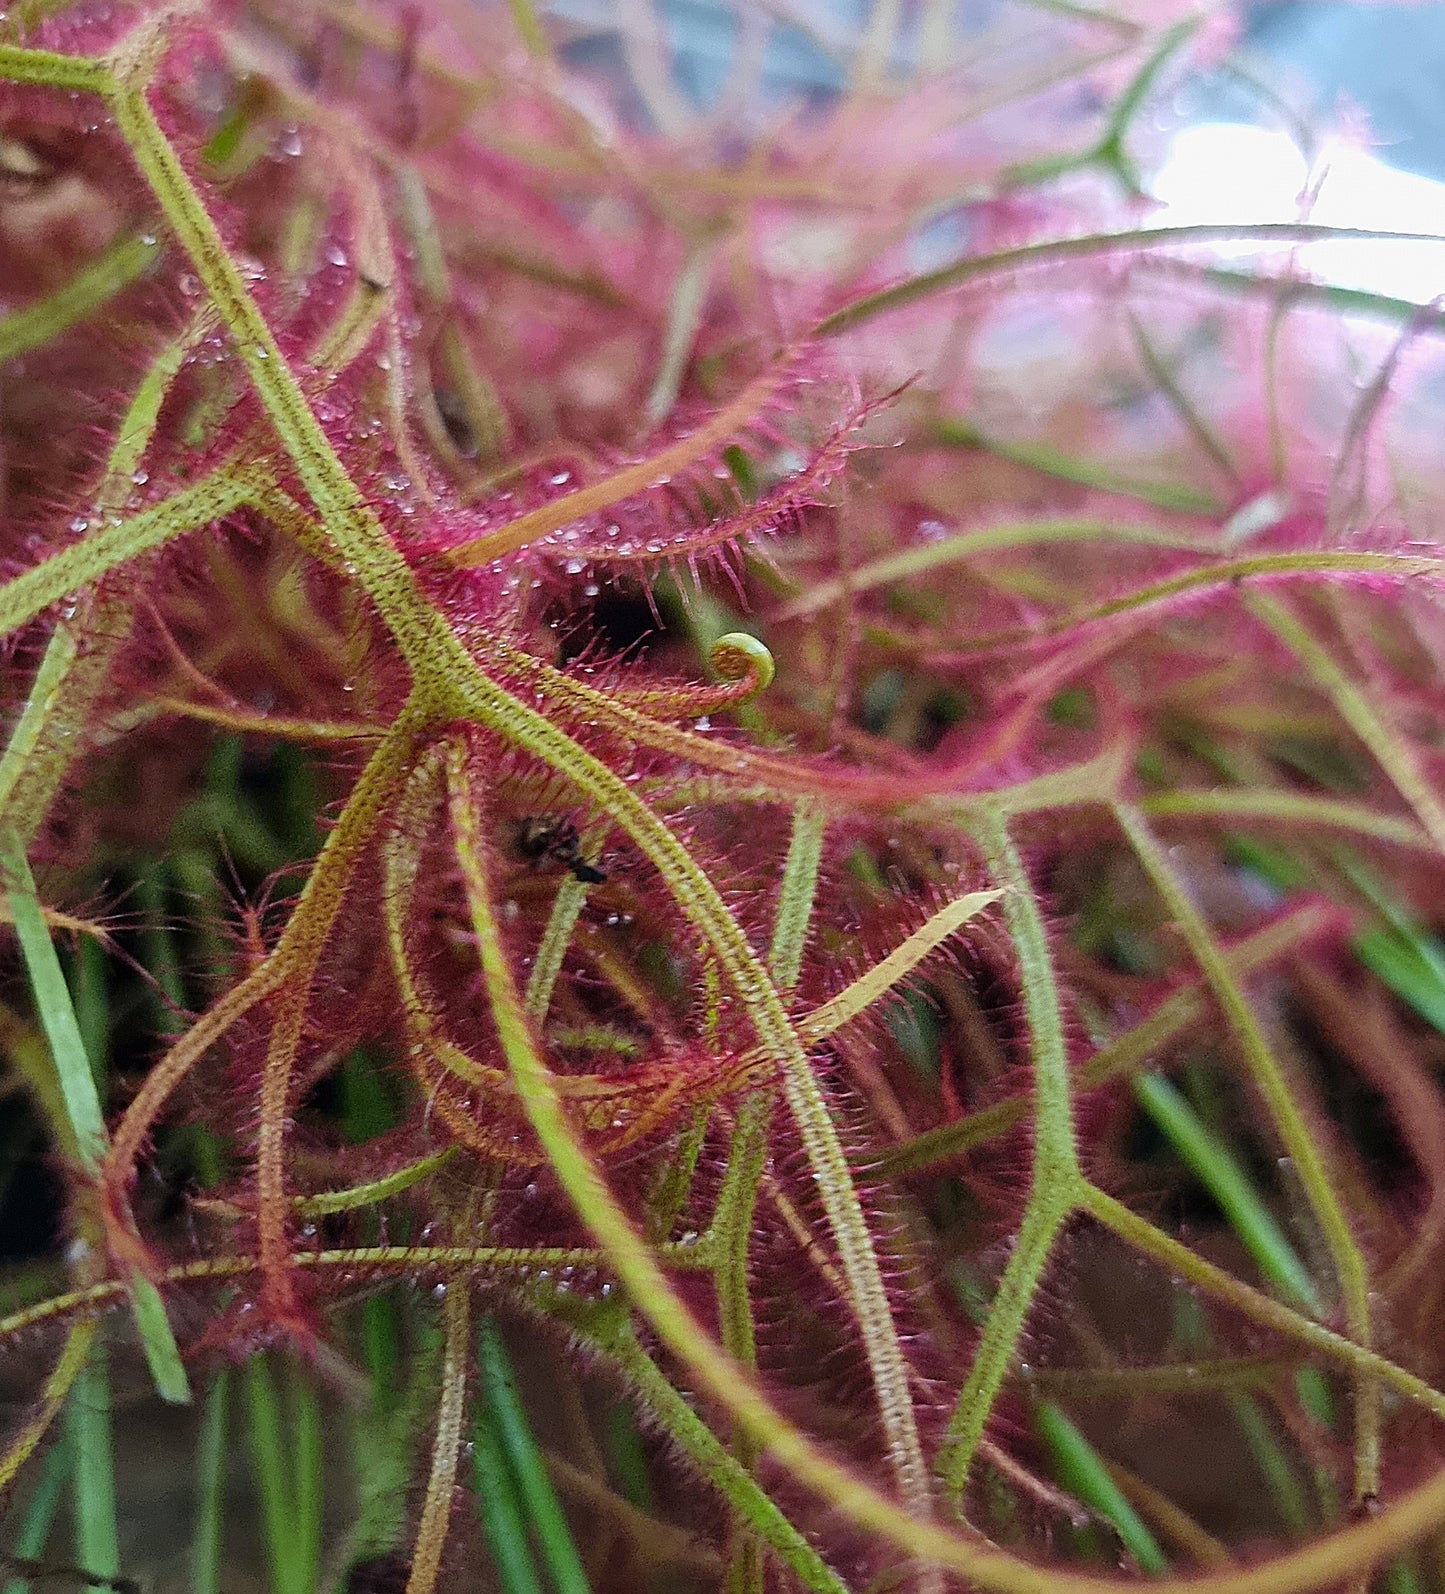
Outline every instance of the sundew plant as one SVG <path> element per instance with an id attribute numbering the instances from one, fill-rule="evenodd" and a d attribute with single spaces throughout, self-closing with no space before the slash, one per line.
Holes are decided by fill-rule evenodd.
<path id="1" fill-rule="evenodd" d="M 583 24 L 528 1 L 17 0 L 0 23 L 0 445 L 4 746 L 0 759 L 3 1529 L 9 1587 L 399 1591 L 1098 1594 L 1159 1578 L 1203 1594 L 1445 1591 L 1445 951 L 1444 852 L 1439 314 L 1319 278 L 1310 208 L 1269 225 L 1170 226 L 1142 175 L 1199 82 L 1225 83 L 1316 153 L 1298 116 L 1240 65 L 1227 10 L 876 0 L 857 29 L 789 0 L 724 16 L 726 70 L 702 86 L 647 0 Z M 785 90 L 780 59 L 817 63 L 811 92 Z"/>

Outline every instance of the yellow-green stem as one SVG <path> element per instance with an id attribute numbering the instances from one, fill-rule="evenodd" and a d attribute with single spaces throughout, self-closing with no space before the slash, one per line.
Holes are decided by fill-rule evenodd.
<path id="1" fill-rule="evenodd" d="M 433 1440 L 431 1466 L 413 1550 L 411 1567 L 406 1586 L 406 1594 L 430 1594 L 435 1589 L 450 1518 L 464 1420 L 471 1314 L 468 1288 L 460 1279 L 447 1287 L 442 1308 L 444 1339 L 441 1394 Z"/>
<path id="2" fill-rule="evenodd" d="M 1031 882 L 1001 811 L 989 808 L 979 817 L 978 833 L 992 876 L 1003 889 L 1003 912 L 1018 955 L 1030 1037 L 1034 1085 L 1034 1150 L 1027 1203 L 1015 1244 L 999 1284 L 970 1370 L 949 1421 L 938 1461 L 938 1471 L 953 1497 L 961 1499 L 975 1454 L 1008 1371 L 1057 1235 L 1076 1203 L 1081 1180 L 1074 1135 L 1068 1064 L 1056 979 L 1043 920 Z"/>
<path id="3" fill-rule="evenodd" d="M 1325 1241 L 1344 1305 L 1349 1334 L 1362 1346 L 1371 1345 L 1372 1320 L 1367 1269 L 1315 1136 L 1311 1134 L 1257 1019 L 1215 938 L 1172 871 L 1164 853 L 1137 807 L 1118 803 L 1116 812 L 1120 825 L 1202 970 L 1239 1044 L 1250 1078 L 1263 1099 L 1286 1153 L 1292 1158 L 1300 1184 Z M 1355 1484 L 1357 1500 L 1368 1501 L 1378 1495 L 1381 1415 L 1378 1388 L 1368 1377 L 1355 1377 Z"/>

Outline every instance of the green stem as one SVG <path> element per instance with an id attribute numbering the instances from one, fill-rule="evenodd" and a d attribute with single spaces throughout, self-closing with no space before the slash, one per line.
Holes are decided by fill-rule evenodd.
<path id="1" fill-rule="evenodd" d="M 405 1594 L 433 1594 L 451 1519 L 456 1471 L 460 1452 L 467 1383 L 467 1355 L 470 1340 L 471 1308 L 469 1286 L 459 1279 L 448 1285 L 443 1303 L 444 1347 L 440 1397 L 433 1439 L 431 1461 Z"/>
<path id="2" fill-rule="evenodd" d="M 847 596 L 899 581 L 921 577 L 954 564 L 964 563 L 984 554 L 1014 549 L 1095 542 L 1204 552 L 1203 541 L 1166 527 L 1090 518 L 1062 517 L 1006 522 L 892 552 L 858 566 L 846 579 L 810 583 L 805 592 L 785 604 L 774 616 L 776 622 L 823 610 Z"/>
<path id="3" fill-rule="evenodd" d="M 805 803 L 800 803 L 794 810 L 791 840 L 782 880 L 768 962 L 773 979 L 780 991 L 791 991 L 797 983 L 816 894 L 825 828 L 825 817 Z"/>
<path id="4" fill-rule="evenodd" d="M 1385 718 L 1290 609 L 1266 593 L 1251 593 L 1244 600 L 1252 612 L 1294 652 L 1331 699 L 1351 729 L 1369 749 L 1418 818 L 1437 850 L 1445 854 L 1445 809 L 1403 738 L 1389 726 Z"/>
<path id="5" fill-rule="evenodd" d="M 182 534 L 221 519 L 252 501 L 257 488 L 233 467 L 224 467 L 190 487 L 179 491 L 154 508 L 136 514 L 114 525 L 103 525 L 0 587 L 0 636 L 7 636 L 67 595 L 101 579 L 112 570 Z"/>
<path id="6" fill-rule="evenodd" d="M 587 884 L 568 875 L 560 884 L 529 977 L 525 999 L 528 1013 L 540 1023 L 546 1016 L 552 994 L 587 893 Z"/>
<path id="7" fill-rule="evenodd" d="M 28 846 L 36 835 L 73 761 L 86 745 L 98 700 L 111 676 L 111 666 L 132 632 L 135 596 L 125 583 L 103 583 L 81 594 L 78 602 L 57 620 L 20 717 L 0 758 L 0 811 Z M 122 519 L 122 511 L 134 487 L 133 477 L 152 441 L 163 403 L 191 348 L 213 321 L 209 306 L 193 315 L 184 331 L 163 347 L 150 364 L 120 421 L 94 500 L 93 520 L 103 528 L 68 552 L 94 572 L 93 559 L 110 557 L 103 538 L 114 533 L 130 547 L 136 521 Z M 44 596 L 43 566 L 29 574 L 38 596 Z"/>
<path id="8" fill-rule="evenodd" d="M 747 1469 L 728 1450 L 643 1349 L 629 1328 L 607 1334 L 599 1343 L 605 1354 L 617 1363 L 633 1387 L 644 1410 L 692 1460 L 707 1482 L 717 1489 L 740 1520 L 812 1594 L 849 1594 L 845 1584 L 828 1568 L 806 1537 L 793 1525 Z"/>
<path id="9" fill-rule="evenodd" d="M 1316 1139 L 1305 1122 L 1254 1013 L 1208 926 L 1175 878 L 1166 857 L 1138 809 L 1122 803 L 1115 806 L 1119 823 L 1210 985 L 1237 1040 L 1253 1084 L 1264 1101 L 1284 1149 L 1292 1159 L 1307 1201 L 1324 1238 L 1344 1303 L 1347 1327 L 1353 1339 L 1363 1346 L 1371 1344 L 1372 1324 L 1368 1272 Z M 1358 1374 L 1355 1381 L 1356 1491 L 1362 1501 L 1378 1494 L 1381 1413 L 1378 1387 Z"/>
<path id="10" fill-rule="evenodd" d="M 1290 791 L 1221 788 L 1207 791 L 1177 791 L 1146 795 L 1136 804 L 1142 813 L 1158 818 L 1211 818 L 1226 822 L 1261 820 L 1291 827 L 1312 826 L 1340 829 L 1414 850 L 1439 850 L 1438 845 L 1426 831 L 1407 819 L 1396 818 L 1360 803 Z"/>
<path id="11" fill-rule="evenodd" d="M 932 914 L 926 922 L 835 996 L 802 1016 L 797 1024 L 801 1035 L 811 1044 L 824 1039 L 860 1017 L 876 1003 L 896 993 L 926 957 L 933 952 L 984 909 L 997 902 L 1001 894 L 997 889 L 967 893 L 949 902 Z"/>
<path id="12" fill-rule="evenodd" d="M 40 301 L 0 318 L 0 363 L 12 360 L 47 344 L 104 307 L 111 299 L 138 280 L 157 259 L 161 248 L 154 237 L 124 233 L 59 289 Z"/>
<path id="13" fill-rule="evenodd" d="M 1157 509 L 1213 518 L 1224 513 L 1224 506 L 1216 496 L 1184 483 L 1147 480 L 1129 476 L 1087 457 L 1072 455 L 1045 445 L 1014 443 L 984 432 L 968 420 L 948 417 L 934 421 L 933 434 L 939 443 L 954 447 L 977 449 L 1039 473 L 1077 485 L 1150 504 Z"/>
<path id="14" fill-rule="evenodd" d="M 755 1371 L 757 1358 L 748 1264 L 758 1186 L 765 1168 L 773 1108 L 772 1093 L 760 1090 L 751 1093 L 740 1106 L 712 1228 L 716 1253 L 715 1282 L 719 1320 L 719 1336 L 724 1349 L 744 1367 Z M 761 1594 L 763 1573 L 760 1545 L 735 1515 L 735 1539 L 726 1582 L 727 1594 Z M 752 1472 L 760 1452 L 752 1435 L 741 1428 L 734 1436 L 733 1450 L 740 1466 Z"/>
<path id="15" fill-rule="evenodd" d="M 448 1146 L 439 1151 L 419 1159 L 375 1180 L 341 1189 L 295 1198 L 293 1205 L 298 1218 L 311 1219 L 375 1205 L 418 1184 L 442 1168 L 458 1154 L 458 1147 Z"/>
<path id="16" fill-rule="evenodd" d="M 970 256 L 860 298 L 825 317 L 814 330 L 817 336 L 833 336 L 893 310 L 904 308 L 923 299 L 992 276 L 1013 274 L 1023 268 L 1090 259 L 1120 253 L 1142 253 L 1182 245 L 1248 242 L 1263 244 L 1300 244 L 1337 240 L 1432 241 L 1430 234 L 1331 227 L 1307 223 L 1270 223 L 1248 225 L 1196 224 L 1140 229 L 1036 242 L 984 255 Z"/>
<path id="17" fill-rule="evenodd" d="M 109 93 L 114 81 L 103 59 L 66 55 L 50 51 L 0 44 L 0 80 L 77 92 Z"/>
<path id="18" fill-rule="evenodd" d="M 1015 1244 L 1000 1282 L 968 1375 L 948 1424 L 938 1463 L 939 1474 L 956 1499 L 962 1496 L 977 1447 L 1007 1374 L 1055 1240 L 1077 1201 L 1081 1177 L 1074 1134 L 1071 1089 L 1057 983 L 1047 935 L 1031 882 L 1000 810 L 989 808 L 979 818 L 979 836 L 992 877 L 1003 889 L 1004 916 L 1019 958 L 1021 984 L 1030 1033 L 1034 1082 L 1034 1147 L 1028 1199 Z"/>
<path id="19" fill-rule="evenodd" d="M 1055 1241 L 1072 1208 L 1072 1197 L 1037 1200 L 1031 1194 L 1002 1277 L 999 1281 L 970 1370 L 951 1415 L 938 1458 L 938 1469 L 945 1485 L 956 1499 L 961 1499 L 973 1461 L 996 1400 L 1008 1374 Z"/>
<path id="20" fill-rule="evenodd" d="M 1102 602 L 1063 612 L 1024 629 L 977 635 L 969 639 L 967 652 L 992 652 L 1004 647 L 1025 646 L 1111 620 L 1127 620 L 1134 629 L 1146 623 L 1154 610 L 1167 608 L 1189 593 L 1232 592 L 1245 583 L 1280 582 L 1293 579 L 1344 580 L 1357 575 L 1374 575 L 1389 581 L 1429 580 L 1436 583 L 1445 578 L 1445 560 L 1435 556 L 1331 549 L 1294 552 L 1267 552 L 1198 565 Z"/>
<path id="21" fill-rule="evenodd" d="M 715 1272 L 721 1339 L 724 1349 L 746 1368 L 756 1368 L 756 1347 L 748 1264 L 757 1194 L 766 1163 L 773 1108 L 772 1092 L 755 1091 L 744 1100 L 739 1110 L 712 1228 L 718 1260 Z M 815 900 L 825 831 L 824 817 L 804 802 L 795 806 L 789 849 L 783 873 L 769 956 L 770 971 L 781 992 L 791 990 L 797 983 Z M 760 1542 L 739 1526 L 727 1576 L 727 1594 L 762 1594 L 763 1572 Z M 756 1446 L 746 1430 L 738 1430 L 732 1447 L 741 1465 L 751 1471 L 759 1458 Z"/>
<path id="22" fill-rule="evenodd" d="M 1170 363 L 1157 351 L 1142 326 L 1131 314 L 1127 317 L 1136 346 L 1146 370 L 1200 449 L 1214 464 L 1230 484 L 1237 488 L 1241 476 L 1224 443 L 1185 391 Z"/>
<path id="23" fill-rule="evenodd" d="M 1319 1324 L 1210 1263 L 1097 1188 L 1086 1184 L 1080 1199 L 1081 1208 L 1128 1243 L 1204 1293 L 1217 1298 L 1261 1326 L 1277 1331 L 1357 1373 L 1377 1380 L 1445 1421 L 1445 1393 L 1374 1351 Z"/>

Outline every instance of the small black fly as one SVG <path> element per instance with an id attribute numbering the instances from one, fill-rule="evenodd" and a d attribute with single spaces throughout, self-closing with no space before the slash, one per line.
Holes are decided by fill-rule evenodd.
<path id="1" fill-rule="evenodd" d="M 551 816 L 529 816 L 520 820 L 517 831 L 517 848 L 521 855 L 537 866 L 552 861 L 564 865 L 580 883 L 592 885 L 604 883 L 607 878 L 606 872 L 586 860 L 581 854 L 581 837 L 576 825 L 569 821 Z"/>

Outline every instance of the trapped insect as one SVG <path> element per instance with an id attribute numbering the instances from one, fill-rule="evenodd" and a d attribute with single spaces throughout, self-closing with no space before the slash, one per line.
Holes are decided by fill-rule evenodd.
<path id="1" fill-rule="evenodd" d="M 533 815 L 520 820 L 517 833 L 517 848 L 522 856 L 537 866 L 552 860 L 567 867 L 578 881 L 584 884 L 601 884 L 607 880 L 606 872 L 584 858 L 581 851 L 581 835 L 574 823 L 553 816 Z"/>

